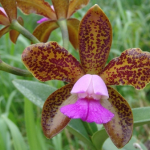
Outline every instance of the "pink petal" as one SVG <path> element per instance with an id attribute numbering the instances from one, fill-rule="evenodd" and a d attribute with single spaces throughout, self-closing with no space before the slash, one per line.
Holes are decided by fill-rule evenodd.
<path id="1" fill-rule="evenodd" d="M 106 123 L 110 121 L 111 121 L 111 120 L 114 116 L 114 114 L 102 106 L 99 101 L 95 100 L 89 100 L 89 105 L 88 112 L 89 112 L 86 119 L 86 122 L 96 122 L 94 123 L 101 124 Z"/>
<path id="2" fill-rule="evenodd" d="M 84 99 L 78 99 L 76 103 L 67 105 L 60 108 L 60 110 L 62 113 L 70 118 L 77 119 L 77 118 L 81 118 L 83 121 L 86 120 L 87 115 L 88 111 L 88 102 Z"/>
<path id="3" fill-rule="evenodd" d="M 51 19 L 45 17 L 37 21 L 37 23 L 41 23 L 49 20 Z"/>
<path id="4" fill-rule="evenodd" d="M 76 103 L 74 104 L 67 105 L 62 107 L 60 110 L 62 113 L 70 118 L 77 119 L 75 118 L 80 118 L 84 121 L 89 122 L 94 122 L 98 124 L 106 123 L 110 121 L 114 116 L 115 115 L 101 105 L 99 102 L 99 101 L 91 99 L 90 100 L 88 99 L 78 99 Z"/>
<path id="5" fill-rule="evenodd" d="M 85 90 L 87 90 L 89 86 L 91 81 L 92 75 L 88 74 L 87 74 L 83 76 L 74 84 L 74 85 L 71 91 L 71 94 L 78 93 L 83 93 L 87 91 Z"/>
<path id="6" fill-rule="evenodd" d="M 92 81 L 93 85 L 94 93 L 98 95 L 102 95 L 102 97 L 100 98 L 104 99 L 108 99 L 109 97 L 108 91 L 106 86 L 104 82 L 100 76 L 96 75 L 92 75 Z"/>

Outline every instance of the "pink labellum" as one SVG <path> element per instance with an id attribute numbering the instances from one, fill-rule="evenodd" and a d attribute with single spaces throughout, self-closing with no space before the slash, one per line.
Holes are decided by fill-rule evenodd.
<path id="1" fill-rule="evenodd" d="M 67 105 L 62 107 L 60 110 L 62 113 L 70 118 L 77 119 L 75 118 L 80 118 L 84 121 L 89 122 L 89 123 L 94 122 L 98 124 L 101 124 L 109 122 L 114 116 L 115 115 L 101 105 L 99 101 L 93 99 L 89 99 L 81 98 L 83 99 L 78 99 L 76 103 L 74 104 Z"/>

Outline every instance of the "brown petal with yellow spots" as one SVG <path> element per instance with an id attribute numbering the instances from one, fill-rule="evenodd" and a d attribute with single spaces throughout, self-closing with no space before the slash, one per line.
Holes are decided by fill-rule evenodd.
<path id="1" fill-rule="evenodd" d="M 127 102 L 117 91 L 110 87 L 108 87 L 109 97 L 111 97 L 107 100 L 102 100 L 101 103 L 104 107 L 110 110 L 115 115 L 113 119 L 109 122 L 105 124 L 103 124 L 108 134 L 112 141 L 116 146 L 116 147 L 121 148 L 125 146 L 128 143 L 132 136 L 133 124 L 133 116 L 132 111 L 128 103 Z"/>
<path id="2" fill-rule="evenodd" d="M 82 8 L 86 6 L 89 2 L 89 0 L 71 0 L 69 4 L 69 7 L 68 14 L 67 18 L 70 18 L 72 14 L 76 12 L 77 10 Z"/>
<path id="3" fill-rule="evenodd" d="M 120 55 L 122 56 L 112 59 L 109 63 L 105 68 L 101 76 L 107 85 L 131 85 L 135 87 L 137 89 L 141 89 L 145 87 L 150 81 L 150 53 L 146 52 L 143 52 L 141 49 L 137 48 L 133 48 L 126 50 Z"/>
<path id="4" fill-rule="evenodd" d="M 81 63 L 85 72 L 91 74 L 100 74 L 104 67 L 108 57 L 112 41 L 112 30 L 111 25 L 106 15 L 105 14 L 98 5 L 93 5 L 95 6 L 91 7 L 81 21 L 79 29 L 79 50 Z"/>
<path id="5" fill-rule="evenodd" d="M 25 14 L 29 14 L 34 13 L 44 16 L 53 20 L 56 20 L 56 16 L 55 13 L 51 7 L 48 2 L 46 2 L 43 0 L 15 0 L 17 1 L 17 5 Z"/>
<path id="6" fill-rule="evenodd" d="M 12 21 L 17 19 L 17 11 L 16 0 L 0 0 L 1 3 L 3 8 L 4 8 L 8 17 L 10 21 L 11 23 Z"/>
<path id="7" fill-rule="evenodd" d="M 71 43 L 76 50 L 78 50 L 79 43 L 78 42 L 78 33 L 80 21 L 76 19 L 72 18 L 71 18 L 67 20 L 67 23 L 69 35 L 69 39 Z"/>
<path id="8" fill-rule="evenodd" d="M 72 104 L 76 102 L 77 98 L 78 97 L 73 95 L 71 96 L 70 97 L 70 92 L 73 86 L 72 84 L 69 84 L 59 89 L 50 95 L 45 102 L 43 107 L 42 114 L 42 120 L 41 120 L 43 131 L 45 135 L 47 138 L 51 138 L 57 134 L 69 123 L 70 119 L 71 118 L 69 118 L 60 112 L 60 108 L 65 105 L 70 104 Z"/>
<path id="9" fill-rule="evenodd" d="M 48 39 L 52 31 L 58 28 L 59 27 L 57 23 L 55 22 L 57 21 L 54 21 L 50 20 L 52 21 L 47 21 L 40 24 L 36 27 L 33 33 L 33 34 L 39 41 L 43 42 L 47 42 Z"/>
<path id="10" fill-rule="evenodd" d="M 60 80 L 73 83 L 77 81 L 80 77 L 84 75 L 84 74 L 79 62 L 66 50 L 55 42 L 49 42 L 47 43 L 42 43 L 34 44 L 30 46 L 25 49 L 22 55 L 22 58 L 23 62 L 25 65 L 31 72 L 36 78 L 42 81 L 52 80 L 53 79 Z"/>
<path id="11" fill-rule="evenodd" d="M 67 18 L 68 9 L 69 5 L 69 0 L 52 0 L 52 1 L 55 11 L 57 18 L 57 19 L 66 18 Z"/>

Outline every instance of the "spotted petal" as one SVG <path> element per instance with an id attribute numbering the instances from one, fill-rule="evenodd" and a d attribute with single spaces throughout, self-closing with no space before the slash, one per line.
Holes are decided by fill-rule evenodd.
<path id="1" fill-rule="evenodd" d="M 88 4 L 89 2 L 89 0 L 71 0 L 69 4 L 69 7 L 68 14 L 67 18 L 70 18 L 72 14 L 76 12 L 77 10 L 82 8 Z"/>
<path id="2" fill-rule="evenodd" d="M 108 134 L 112 141 L 116 146 L 116 147 L 121 148 L 127 144 L 132 136 L 133 124 L 133 116 L 132 111 L 128 103 L 127 102 L 117 91 L 110 87 L 108 87 L 109 95 L 110 99 L 109 97 L 108 101 L 106 100 L 102 100 L 101 103 L 104 107 L 108 109 L 115 115 L 113 119 L 109 122 L 105 124 L 104 125 L 105 128 Z"/>
<path id="3" fill-rule="evenodd" d="M 79 25 L 80 21 L 76 19 L 72 18 L 71 18 L 67 20 L 67 23 L 69 35 L 69 39 L 74 48 L 77 50 L 79 49 L 78 46 L 79 46 L 78 41 L 78 33 Z"/>
<path id="4" fill-rule="evenodd" d="M 112 39 L 112 30 L 111 25 L 107 17 L 98 5 L 94 5 L 93 7 L 89 9 L 89 10 L 83 18 L 80 24 L 79 31 L 79 47 L 80 59 L 85 72 L 91 74 L 99 74 L 103 69 L 107 60 L 111 45 Z"/>
<path id="5" fill-rule="evenodd" d="M 71 119 L 61 113 L 59 109 L 64 105 L 68 104 L 73 103 L 76 101 L 77 97 L 73 96 L 74 97 L 68 97 L 70 96 L 70 92 L 73 85 L 71 84 L 69 84 L 59 89 L 49 96 L 45 102 L 43 107 L 42 114 L 42 126 L 44 133 L 47 138 L 51 138 L 57 134 L 67 125 L 70 120 Z"/>
<path id="6" fill-rule="evenodd" d="M 46 17 L 52 19 L 56 20 L 56 17 L 55 13 L 51 7 L 48 2 L 46 2 L 43 0 L 16 0 L 17 2 L 18 7 L 26 14 L 28 14 L 35 13 Z M 11 1 L 13 0 L 9 0 Z"/>
<path id="7" fill-rule="evenodd" d="M 48 39 L 52 31 L 58 28 L 59 27 L 56 22 L 57 21 L 48 21 L 44 22 L 37 26 L 34 31 L 33 34 L 39 41 L 43 42 L 47 42 Z"/>
<path id="8" fill-rule="evenodd" d="M 57 19 L 66 18 L 67 18 L 67 14 L 69 5 L 69 0 L 52 0 L 52 1 L 54 8 L 57 18 Z"/>
<path id="9" fill-rule="evenodd" d="M 81 67 L 79 62 L 70 54 L 69 54 L 67 50 L 60 46 L 55 42 L 47 42 L 49 43 L 44 43 L 34 44 L 30 46 L 25 49 L 22 55 L 22 59 L 25 65 L 32 73 L 36 78 L 42 81 L 53 80 L 51 79 L 61 80 L 69 82 L 75 82 L 83 75 L 83 71 Z"/>
<path id="10" fill-rule="evenodd" d="M 17 11 L 16 0 L 0 0 L 1 3 L 3 8 L 4 8 L 8 17 L 10 21 L 11 23 L 12 21 L 17 19 Z"/>
<path id="11" fill-rule="evenodd" d="M 145 87 L 148 82 L 149 84 L 150 80 L 150 54 L 147 52 L 143 52 L 138 48 L 131 48 L 133 49 L 129 49 L 123 52 L 120 57 L 115 58 L 109 62 L 109 63 L 104 70 L 104 71 L 101 75 L 101 76 L 107 85 L 131 85 L 135 87 L 137 89 L 141 89 Z"/>

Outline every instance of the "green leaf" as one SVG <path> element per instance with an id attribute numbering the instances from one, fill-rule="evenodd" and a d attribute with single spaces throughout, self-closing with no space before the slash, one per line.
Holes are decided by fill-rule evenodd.
<path id="1" fill-rule="evenodd" d="M 134 127 L 137 126 L 143 125 L 149 122 L 150 122 L 150 107 L 143 107 L 139 108 L 136 108 L 132 109 L 134 121 Z M 108 138 L 108 136 L 104 128 L 102 128 L 102 129 L 94 133 L 92 137 L 92 140 L 97 149 L 100 150 L 102 149 L 102 146 L 107 138 Z"/>
<path id="2" fill-rule="evenodd" d="M 93 133 L 92 140 L 93 144 L 94 144 L 97 149 L 97 150 L 101 150 L 103 145 L 105 141 L 108 137 L 108 136 L 105 129 L 104 128 L 98 131 L 94 134 Z"/>
<path id="3" fill-rule="evenodd" d="M 7 129 L 6 123 L 4 121 L 0 116 L 0 149 L 2 150 L 6 150 L 6 145 L 8 144 L 7 142 L 8 138 L 7 140 L 7 134 L 6 134 L 8 130 Z"/>
<path id="4" fill-rule="evenodd" d="M 126 146 L 120 149 L 121 150 L 137 150 L 137 149 L 135 146 L 134 145 L 138 144 L 139 147 L 142 148 L 141 150 L 148 150 L 147 149 L 144 145 L 145 144 L 143 144 L 134 137 L 132 137 L 130 141 L 127 145 L 124 145 Z M 118 150 L 118 148 L 114 145 L 110 139 L 111 138 L 107 139 L 103 146 L 103 150 Z M 138 150 L 140 150 L 139 148 L 138 147 Z"/>
<path id="5" fill-rule="evenodd" d="M 67 127 L 70 132 L 77 137 L 86 144 L 90 147 L 93 149 L 91 150 L 96 150 L 95 147 L 91 141 L 85 128 L 84 127 L 84 126 L 81 120 L 79 119 L 72 119 Z"/>
<path id="6" fill-rule="evenodd" d="M 93 133 L 96 133 L 94 132 L 98 131 L 98 129 L 96 123 L 92 122 L 94 123 L 89 123 L 89 125 Z"/>
<path id="7" fill-rule="evenodd" d="M 136 108 L 132 109 L 134 120 L 134 126 L 140 126 L 150 122 L 150 107 L 139 107 L 141 108 Z"/>
<path id="8" fill-rule="evenodd" d="M 42 148 L 43 144 L 42 146 L 38 138 L 38 136 L 36 130 L 36 125 L 33 112 L 33 106 L 32 102 L 27 99 L 25 99 L 25 110 L 24 108 L 25 112 L 25 119 L 26 129 L 28 141 L 29 145 L 31 150 L 36 150 L 47 149 L 44 145 L 44 148 Z"/>
<path id="9" fill-rule="evenodd" d="M 41 108 L 43 107 L 43 103 L 44 103 L 48 96 L 56 90 L 57 89 L 53 87 L 45 84 L 32 81 L 22 80 L 14 80 L 13 83 L 18 90 L 26 97 L 36 105 Z"/>
<path id="10" fill-rule="evenodd" d="M 17 126 L 9 119 L 4 115 L 2 115 L 2 117 L 7 125 L 10 131 L 12 136 L 13 144 L 15 150 L 27 150 L 27 148 L 23 138 Z"/>

